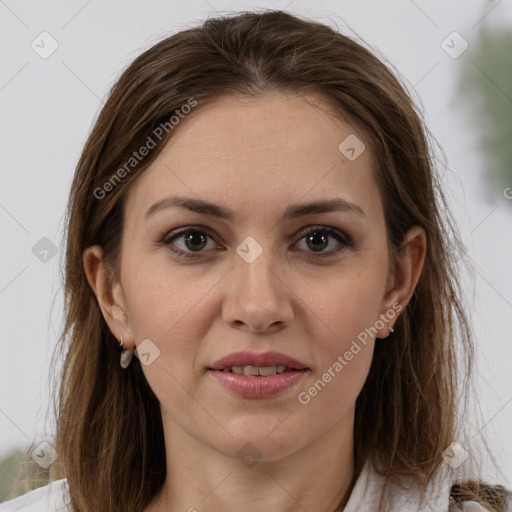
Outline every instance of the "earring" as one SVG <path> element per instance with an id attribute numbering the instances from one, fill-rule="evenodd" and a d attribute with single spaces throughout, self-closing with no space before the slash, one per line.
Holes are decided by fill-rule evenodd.
<path id="1" fill-rule="evenodd" d="M 126 369 L 130 364 L 133 356 L 134 350 L 135 349 L 131 349 L 123 348 L 124 346 L 123 338 L 121 335 L 120 346 L 121 350 L 122 350 L 120 358 L 120 364 L 123 369 Z"/>
<path id="2" fill-rule="evenodd" d="M 395 332 L 394 331 L 393 327 L 390 326 L 389 328 L 390 332 L 391 333 Z"/>

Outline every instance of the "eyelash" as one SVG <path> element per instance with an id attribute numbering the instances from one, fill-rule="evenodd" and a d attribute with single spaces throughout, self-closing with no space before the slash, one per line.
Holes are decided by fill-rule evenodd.
<path id="1" fill-rule="evenodd" d="M 166 246 L 179 257 L 194 258 L 200 257 L 203 251 L 192 252 L 188 252 L 176 249 L 172 247 L 172 242 L 181 236 L 191 233 L 202 233 L 213 239 L 205 228 L 188 226 L 187 227 L 166 233 L 158 239 L 158 244 Z M 332 228 L 325 226 L 313 226 L 300 237 L 298 241 L 302 240 L 308 235 L 314 233 L 321 233 L 331 236 L 341 243 L 342 247 L 328 252 L 323 255 L 321 251 L 316 253 L 312 252 L 310 257 L 328 257 L 336 254 L 345 248 L 353 248 L 355 245 L 351 238 Z"/>

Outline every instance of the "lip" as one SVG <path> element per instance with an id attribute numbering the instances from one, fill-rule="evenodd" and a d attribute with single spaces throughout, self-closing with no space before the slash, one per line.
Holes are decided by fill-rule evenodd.
<path id="1" fill-rule="evenodd" d="M 208 369 L 208 373 L 212 375 L 223 386 L 236 394 L 246 398 L 262 398 L 274 396 L 295 385 L 304 377 L 308 370 L 292 370 L 270 376 L 251 376 L 241 375 L 210 369 Z"/>
<path id="2" fill-rule="evenodd" d="M 247 351 L 242 351 L 238 352 L 232 353 L 218 360 L 208 367 L 212 370 L 222 370 L 229 367 L 238 366 L 253 366 L 264 367 L 281 365 L 294 370 L 304 370 L 309 368 L 306 365 L 287 355 L 274 351 L 270 351 L 259 354 Z"/>
<path id="3" fill-rule="evenodd" d="M 211 365 L 207 370 L 223 387 L 240 396 L 247 398 L 262 398 L 274 396 L 297 384 L 309 370 L 307 366 L 295 359 L 282 353 L 272 351 L 259 354 L 247 351 L 242 351 L 227 355 Z M 240 375 L 222 371 L 223 369 L 235 366 L 251 366 L 264 367 L 277 365 L 287 366 L 286 372 L 269 376 L 254 376 Z"/>

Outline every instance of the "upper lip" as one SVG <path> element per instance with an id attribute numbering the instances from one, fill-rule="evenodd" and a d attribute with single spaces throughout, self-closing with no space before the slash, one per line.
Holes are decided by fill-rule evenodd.
<path id="1" fill-rule="evenodd" d="M 287 355 L 273 351 L 266 352 L 259 354 L 247 351 L 241 351 L 239 352 L 231 353 L 214 362 L 209 368 L 215 370 L 221 370 L 235 366 L 249 366 L 266 367 L 282 365 L 292 369 L 300 370 L 307 369 L 307 366 L 293 358 Z"/>

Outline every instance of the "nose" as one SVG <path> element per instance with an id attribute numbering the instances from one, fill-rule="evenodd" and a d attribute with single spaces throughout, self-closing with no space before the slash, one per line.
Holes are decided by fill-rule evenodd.
<path id="1" fill-rule="evenodd" d="M 290 324 L 294 317 L 294 313 L 292 304 L 294 295 L 285 281 L 285 277 L 273 260 L 269 250 L 265 249 L 255 260 L 249 263 L 237 254 L 234 255 L 233 267 L 229 274 L 226 289 L 226 295 L 223 301 L 222 310 L 223 320 L 232 327 L 242 330 L 261 332 L 273 332 L 281 329 Z"/>

